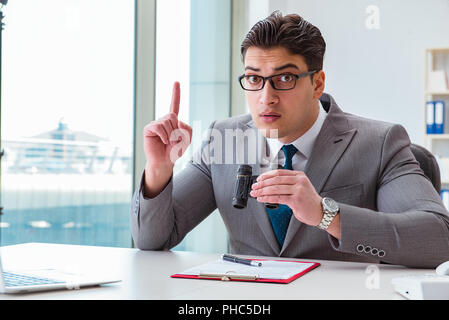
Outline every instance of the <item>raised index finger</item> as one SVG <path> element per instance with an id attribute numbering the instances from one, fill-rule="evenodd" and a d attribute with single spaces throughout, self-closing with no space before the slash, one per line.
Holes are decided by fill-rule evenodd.
<path id="1" fill-rule="evenodd" d="M 170 112 L 174 113 L 177 115 L 179 114 L 180 96 L 180 84 L 179 82 L 175 82 L 173 88 L 171 105 L 170 110 Z"/>

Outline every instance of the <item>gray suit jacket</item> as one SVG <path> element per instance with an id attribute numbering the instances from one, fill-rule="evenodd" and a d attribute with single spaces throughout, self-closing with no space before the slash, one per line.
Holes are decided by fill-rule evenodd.
<path id="1" fill-rule="evenodd" d="M 442 262 L 449 260 L 449 216 L 438 194 L 420 168 L 411 151 L 409 138 L 403 126 L 367 119 L 342 112 L 331 96 L 324 94 L 321 101 L 328 114 L 309 158 L 305 172 L 319 194 L 335 199 L 340 206 L 341 239 L 337 240 L 326 232 L 302 223 L 292 216 L 283 247 L 279 247 L 263 204 L 249 198 L 247 208 L 240 210 L 232 207 L 232 194 L 238 166 L 238 153 L 250 156 L 245 151 L 250 143 L 239 143 L 234 138 L 235 163 L 223 163 L 226 156 L 221 154 L 217 147 L 218 138 L 213 132 L 223 133 L 230 129 L 257 131 L 249 115 L 239 116 L 213 123 L 209 135 L 196 155 L 183 171 L 173 177 L 161 194 L 152 199 L 144 198 L 140 187 L 134 194 L 131 211 L 131 228 L 134 241 L 137 247 L 144 250 L 163 250 L 172 248 L 182 240 L 185 235 L 217 208 L 229 233 L 230 251 L 238 254 L 352 261 L 399 264 L 408 266 L 433 268 Z M 258 159 L 253 166 L 256 170 L 262 160 Z"/>

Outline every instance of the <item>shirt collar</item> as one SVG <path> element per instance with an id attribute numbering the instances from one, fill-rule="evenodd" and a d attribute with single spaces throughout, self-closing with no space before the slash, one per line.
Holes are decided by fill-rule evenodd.
<path id="1" fill-rule="evenodd" d="M 306 159 L 310 157 L 315 141 L 319 133 L 326 118 L 327 114 L 322 105 L 318 99 L 319 107 L 319 113 L 317 118 L 315 122 L 310 129 L 297 139 L 295 141 L 291 142 Z M 270 152 L 270 161 L 273 161 L 278 155 L 281 149 L 284 144 L 277 139 L 267 138 L 268 147 Z"/>

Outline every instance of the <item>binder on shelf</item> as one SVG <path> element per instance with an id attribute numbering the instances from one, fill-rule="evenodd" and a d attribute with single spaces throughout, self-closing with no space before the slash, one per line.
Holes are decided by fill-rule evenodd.
<path id="1" fill-rule="evenodd" d="M 435 115 L 434 126 L 434 133 L 437 134 L 442 134 L 444 133 L 444 129 L 445 105 L 444 101 L 434 101 L 434 109 Z"/>
<path id="2" fill-rule="evenodd" d="M 428 134 L 432 134 L 434 133 L 435 125 L 435 106 L 433 101 L 428 101 L 426 104 L 426 133 Z"/>

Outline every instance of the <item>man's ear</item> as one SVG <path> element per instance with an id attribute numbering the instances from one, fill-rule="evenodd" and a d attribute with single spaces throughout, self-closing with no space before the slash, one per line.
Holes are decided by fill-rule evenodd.
<path id="1" fill-rule="evenodd" d="M 315 99 L 319 99 L 324 91 L 325 85 L 325 74 L 323 70 L 321 70 L 314 74 L 313 79 L 313 85 L 314 93 L 313 98 Z"/>

